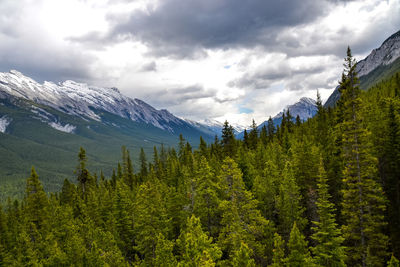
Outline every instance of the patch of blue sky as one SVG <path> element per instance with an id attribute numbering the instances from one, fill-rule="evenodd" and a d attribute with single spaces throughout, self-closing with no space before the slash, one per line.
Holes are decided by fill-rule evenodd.
<path id="1" fill-rule="evenodd" d="M 251 109 L 246 107 L 241 106 L 240 105 L 239 110 L 240 113 L 249 114 L 254 112 L 255 111 Z"/>

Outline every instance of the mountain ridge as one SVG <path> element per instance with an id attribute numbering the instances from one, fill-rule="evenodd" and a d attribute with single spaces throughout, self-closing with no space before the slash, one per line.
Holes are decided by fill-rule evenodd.
<path id="1" fill-rule="evenodd" d="M 87 119 L 100 120 L 99 115 L 92 111 L 95 109 L 103 110 L 119 116 L 133 121 L 146 123 L 170 132 L 175 132 L 174 128 L 171 124 L 179 126 L 187 126 L 185 121 L 175 116 L 165 109 L 158 110 L 140 99 L 135 98 L 133 99 L 121 94 L 117 88 L 100 87 L 90 86 L 85 83 L 79 83 L 69 80 L 63 82 L 58 84 L 46 81 L 41 84 L 15 70 L 5 73 L 0 73 L 0 92 L 33 101 L 37 103 L 49 106 L 67 114 L 76 116 Z"/>
<path id="2" fill-rule="evenodd" d="M 378 82 L 382 80 L 387 78 L 393 73 L 397 72 L 400 68 L 400 30 L 390 36 L 384 41 L 380 47 L 373 49 L 369 55 L 365 58 L 357 62 L 356 71 L 360 79 L 360 88 L 364 90 L 368 90 L 372 86 Z M 333 107 L 340 97 L 339 86 L 337 86 L 329 97 L 324 104 L 324 107 Z"/>

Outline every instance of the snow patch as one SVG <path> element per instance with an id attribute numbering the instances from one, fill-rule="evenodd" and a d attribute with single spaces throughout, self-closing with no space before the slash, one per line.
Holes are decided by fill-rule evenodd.
<path id="1" fill-rule="evenodd" d="M 53 128 L 60 131 L 68 133 L 72 133 L 76 130 L 76 126 L 75 126 L 68 124 L 62 125 L 61 123 L 51 122 L 48 124 Z"/>
<path id="2" fill-rule="evenodd" d="M 0 118 L 0 132 L 5 133 L 7 126 L 10 124 L 11 120 L 12 119 L 9 119 L 5 116 L 1 117 Z"/>

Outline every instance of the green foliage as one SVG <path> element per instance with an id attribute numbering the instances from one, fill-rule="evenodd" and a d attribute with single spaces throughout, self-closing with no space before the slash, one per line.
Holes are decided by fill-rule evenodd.
<path id="1" fill-rule="evenodd" d="M 390 261 L 388 261 L 387 266 L 390 267 L 399 267 L 399 259 L 398 261 L 394 255 L 392 255 Z"/>
<path id="2" fill-rule="evenodd" d="M 383 231 L 386 224 L 384 220 L 385 203 L 385 199 L 382 193 L 381 184 L 377 182 L 376 178 L 377 170 L 377 159 L 370 152 L 369 131 L 363 127 L 363 117 L 361 111 L 362 107 L 361 92 L 358 86 L 358 79 L 355 72 L 355 62 L 352 56 L 349 48 L 345 62 L 345 68 L 340 85 L 340 89 L 342 96 L 340 100 L 343 106 L 342 121 L 338 128 L 343 140 L 343 158 L 345 163 L 345 167 L 343 171 L 343 195 L 342 212 L 345 222 L 342 228 L 348 255 L 348 264 L 360 264 L 364 266 L 367 264 L 375 266 L 383 266 L 384 257 L 386 257 L 387 237 Z"/>
<path id="3" fill-rule="evenodd" d="M 317 205 L 317 211 L 319 219 L 318 221 L 314 221 L 315 227 L 312 228 L 314 232 L 311 238 L 316 242 L 316 246 L 312 248 L 314 255 L 315 263 L 321 266 L 345 266 L 344 260 L 345 260 L 344 248 L 342 244 L 344 240 L 341 234 L 341 232 L 335 220 L 335 210 L 334 206 L 330 201 L 330 196 L 328 192 L 327 177 L 321 160 L 319 168 L 318 190 L 317 191 L 318 197 L 316 205 Z"/>
<path id="4" fill-rule="evenodd" d="M 273 254 L 272 263 L 271 267 L 277 267 L 284 266 L 285 264 L 285 242 L 281 237 L 279 234 L 275 233 L 274 236 L 274 245 Z"/>
<path id="5" fill-rule="evenodd" d="M 232 261 L 232 265 L 234 266 L 245 267 L 255 267 L 256 265 L 254 261 L 255 260 L 251 258 L 252 251 L 245 243 L 241 243 L 239 250 L 235 251 Z"/>
<path id="6" fill-rule="evenodd" d="M 188 219 L 186 229 L 184 229 L 179 237 L 176 241 L 178 247 L 180 252 L 179 257 L 180 260 L 178 266 L 214 266 L 215 261 L 219 259 L 222 255 L 220 248 L 216 244 L 212 244 L 212 238 L 207 236 L 207 234 L 203 232 L 201 225 L 200 220 L 193 215 Z"/>
<path id="7" fill-rule="evenodd" d="M 293 227 L 290 233 L 290 236 L 288 244 L 288 256 L 286 260 L 286 265 L 289 267 L 298 267 L 302 266 L 307 267 L 313 265 L 312 259 L 308 250 L 307 243 L 304 238 L 304 237 L 300 232 L 296 225 L 296 222 L 294 222 Z"/>

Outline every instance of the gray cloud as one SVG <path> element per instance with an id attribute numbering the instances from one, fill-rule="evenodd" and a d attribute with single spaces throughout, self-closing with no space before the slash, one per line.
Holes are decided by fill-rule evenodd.
<path id="1" fill-rule="evenodd" d="M 48 80 L 57 82 L 72 79 L 79 81 L 87 81 L 91 78 L 90 65 L 96 61 L 94 57 L 76 47 L 70 45 L 66 42 L 62 43 L 52 40 L 52 37 L 47 35 L 36 21 L 30 21 L 32 13 L 36 7 L 42 4 L 41 0 L 35 1 L 35 7 L 30 6 L 27 1 L 2 0 L 0 6 L 0 71 L 8 71 L 11 69 L 15 69 L 39 81 Z"/>
<path id="2" fill-rule="evenodd" d="M 153 61 L 143 64 L 140 70 L 140 71 L 145 72 L 157 71 L 157 65 L 155 61 Z"/>
<path id="3" fill-rule="evenodd" d="M 265 46 L 276 43 L 277 35 L 281 29 L 310 22 L 329 12 L 336 1 L 322 0 L 318 1 L 310 0 L 282 0 L 278 1 L 272 0 L 204 0 L 200 1 L 194 0 L 162 0 L 157 8 L 146 11 L 135 11 L 126 22 L 119 23 L 114 16 L 113 21 L 116 25 L 112 31 L 112 36 L 127 37 L 143 42 L 151 48 L 153 54 L 160 56 L 168 56 L 182 58 L 188 57 L 195 58 L 204 55 L 204 48 L 217 48 L 228 49 L 226 48 Z M 293 40 L 288 44 L 293 47 L 300 45 Z"/>
<path id="4" fill-rule="evenodd" d="M 304 66 L 300 68 L 295 68 L 291 67 L 286 59 L 280 61 L 275 61 L 261 67 L 260 67 L 253 71 L 248 71 L 243 74 L 240 78 L 228 82 L 228 87 L 236 87 L 246 89 L 266 89 L 271 86 L 274 82 L 283 81 L 297 81 L 290 83 L 289 89 L 294 90 L 301 90 L 305 88 L 297 85 L 302 81 L 308 77 L 314 74 L 322 73 L 326 70 L 327 66 L 321 65 L 308 66 Z M 310 89 L 316 89 L 311 87 Z"/>
<path id="5" fill-rule="evenodd" d="M 149 99 L 149 101 L 157 106 L 162 106 L 171 107 L 177 105 L 187 104 L 188 102 L 192 102 L 201 99 L 209 98 L 214 99 L 216 95 L 217 91 L 213 89 L 206 89 L 201 85 L 198 84 L 194 85 L 176 88 L 172 88 L 161 91 L 152 92 L 144 96 L 145 99 Z"/>

